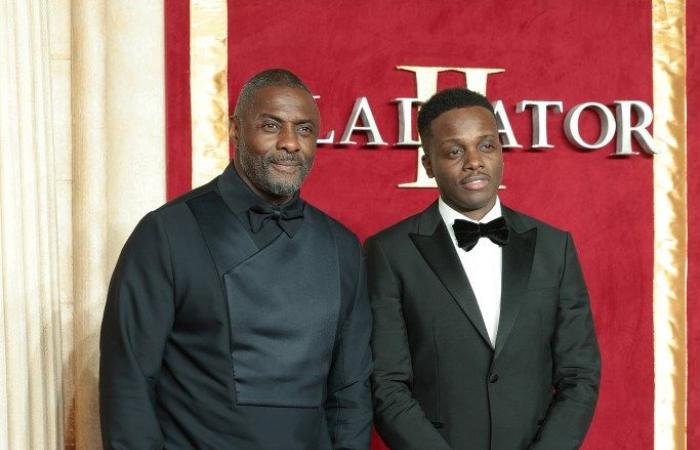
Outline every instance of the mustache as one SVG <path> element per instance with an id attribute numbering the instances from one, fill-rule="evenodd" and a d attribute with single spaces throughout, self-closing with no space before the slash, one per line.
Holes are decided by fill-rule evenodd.
<path id="1" fill-rule="evenodd" d="M 267 163 L 290 162 L 295 162 L 299 164 L 299 165 L 303 165 L 307 164 L 307 160 L 302 156 L 296 153 L 293 154 L 289 153 L 284 153 L 280 155 L 272 155 L 267 157 L 266 160 Z"/>

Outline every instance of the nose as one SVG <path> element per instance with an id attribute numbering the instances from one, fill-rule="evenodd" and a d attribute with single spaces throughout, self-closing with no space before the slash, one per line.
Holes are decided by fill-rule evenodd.
<path id="1" fill-rule="evenodd" d="M 478 149 L 472 148 L 465 152 L 463 169 L 465 170 L 469 169 L 476 170 L 483 167 L 483 162 L 481 153 Z"/>
<path id="2" fill-rule="evenodd" d="M 283 126 L 278 136 L 277 149 L 279 150 L 283 150 L 290 153 L 298 152 L 301 148 L 299 138 L 293 125 L 289 126 Z"/>

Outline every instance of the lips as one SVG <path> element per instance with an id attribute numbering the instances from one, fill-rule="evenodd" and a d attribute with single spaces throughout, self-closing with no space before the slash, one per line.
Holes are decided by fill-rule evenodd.
<path id="1" fill-rule="evenodd" d="M 477 174 L 465 178 L 460 181 L 460 184 L 465 188 L 469 190 L 479 190 L 483 189 L 489 185 L 490 179 L 489 175 L 481 174 Z"/>
<path id="2" fill-rule="evenodd" d="M 302 162 L 294 159 L 282 159 L 271 161 L 271 165 L 276 171 L 287 174 L 297 174 L 302 166 Z"/>

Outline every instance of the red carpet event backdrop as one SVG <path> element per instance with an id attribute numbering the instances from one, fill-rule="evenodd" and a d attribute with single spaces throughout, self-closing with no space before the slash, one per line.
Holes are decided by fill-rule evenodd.
<path id="1" fill-rule="evenodd" d="M 195 23 L 194 2 L 167 2 L 166 17 L 168 196 L 173 197 L 206 180 L 197 178 L 197 164 L 213 160 L 211 147 L 196 151 L 207 131 L 196 124 L 198 64 L 211 69 L 232 105 L 245 79 L 266 68 L 285 67 L 298 74 L 317 96 L 322 118 L 321 139 L 314 168 L 303 189 L 303 197 L 347 225 L 362 239 L 427 206 L 438 197 L 419 166 L 415 115 L 418 104 L 437 89 L 459 85 L 485 92 L 497 105 L 506 150 L 503 186 L 499 196 L 505 204 L 573 232 L 589 289 L 603 360 L 603 376 L 597 412 L 583 448 L 591 450 L 661 450 L 664 437 L 658 426 L 668 421 L 681 431 L 687 407 L 687 448 L 700 448 L 700 363 L 696 355 L 700 337 L 698 247 L 695 237 L 700 218 L 696 205 L 700 164 L 696 150 L 700 142 L 696 127 L 691 129 L 676 150 L 652 143 L 652 111 L 658 121 L 661 105 L 655 104 L 655 30 L 673 26 L 674 16 L 658 18 L 659 2 L 638 0 L 471 2 L 410 0 L 356 1 L 245 2 L 230 0 L 222 12 L 209 12 L 224 30 L 209 48 L 225 48 L 224 55 L 194 56 L 210 23 Z M 654 282 L 664 275 L 655 264 L 655 213 L 664 206 L 655 196 L 655 175 L 684 197 L 686 182 L 688 211 L 668 225 L 669 231 L 679 226 L 686 253 L 671 262 L 688 275 L 687 308 L 674 318 L 672 342 L 655 342 L 669 337 L 655 329 Z M 687 33 L 687 74 L 696 68 L 698 3 L 690 3 L 679 28 Z M 685 121 L 685 60 L 679 64 L 679 85 L 665 87 L 681 114 L 673 119 Z M 654 163 L 664 151 L 686 152 L 687 165 L 661 172 Z M 687 82 L 687 123 L 697 123 L 698 84 L 691 76 Z M 669 372 L 672 382 L 655 380 L 655 348 L 675 348 L 668 358 L 657 352 L 657 376 Z M 213 121 L 219 123 L 218 136 L 225 136 L 226 104 Z M 373 449 L 386 448 L 375 435 Z"/>

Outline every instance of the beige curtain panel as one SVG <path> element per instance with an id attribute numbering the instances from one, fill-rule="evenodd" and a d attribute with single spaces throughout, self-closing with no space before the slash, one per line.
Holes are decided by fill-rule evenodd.
<path id="1" fill-rule="evenodd" d="M 98 338 L 107 284 L 118 253 L 139 217 L 165 201 L 163 2 L 144 2 L 137 8 L 127 0 L 0 0 L 0 202 L 0 437 L 0 450 L 101 449 L 97 403 Z"/>

